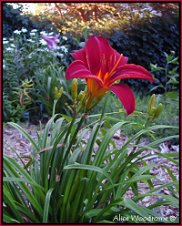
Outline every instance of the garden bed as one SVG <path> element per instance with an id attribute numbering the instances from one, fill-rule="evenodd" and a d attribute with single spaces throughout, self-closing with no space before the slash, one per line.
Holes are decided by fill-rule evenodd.
<path id="1" fill-rule="evenodd" d="M 3 150 L 4 154 L 12 157 L 16 159 L 21 165 L 21 162 L 17 156 L 17 153 L 26 162 L 28 161 L 28 157 L 32 151 L 32 147 L 30 143 L 23 136 L 18 130 L 9 126 L 5 126 L 3 129 Z M 179 178 L 179 167 L 175 164 L 165 158 L 161 157 L 156 154 L 158 152 L 166 154 L 167 153 L 172 153 L 179 152 L 179 145 L 174 145 L 170 142 L 166 142 L 159 145 L 158 150 L 145 150 L 142 154 L 142 156 L 149 154 L 151 154 L 146 160 L 147 164 L 155 163 L 161 166 L 164 165 L 170 169 L 178 181 Z M 156 176 L 155 180 L 152 181 L 155 187 L 159 186 L 163 184 L 171 182 L 171 178 L 163 167 L 156 167 L 151 170 L 151 174 Z M 166 217 L 173 216 L 178 217 L 179 213 L 177 208 L 170 206 L 161 206 L 158 210 L 161 216 Z M 29 123 L 20 125 L 31 135 L 32 139 L 36 139 L 37 135 L 36 135 L 40 128 L 39 127 Z M 113 140 L 117 148 L 118 148 L 124 145 L 128 138 L 119 131 L 113 136 Z M 145 197 L 139 204 L 146 207 L 160 200 L 162 198 L 155 196 L 150 197 Z M 149 191 L 147 184 L 143 183 L 139 183 L 139 193 L 144 194 Z M 125 196 L 131 198 L 135 197 L 133 191 L 130 189 L 126 192 Z M 160 189 L 160 194 L 170 195 L 170 191 L 166 188 Z M 141 141 L 144 146 L 148 143 L 148 139 L 146 138 Z M 84 139 L 87 141 L 89 138 L 89 134 L 87 134 Z M 133 144 L 130 144 L 130 150 L 133 151 Z M 109 147 L 112 149 L 112 146 Z"/>

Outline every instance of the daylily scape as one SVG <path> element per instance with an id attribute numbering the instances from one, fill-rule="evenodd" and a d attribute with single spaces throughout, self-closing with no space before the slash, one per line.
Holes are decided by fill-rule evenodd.
<path id="1" fill-rule="evenodd" d="M 75 60 L 69 66 L 66 71 L 66 79 L 68 80 L 76 78 L 85 79 L 87 84 L 87 90 L 90 96 L 96 100 L 100 100 L 104 94 L 108 91 L 112 91 L 119 99 L 123 105 L 128 115 L 132 113 L 135 109 L 136 104 L 134 95 L 132 91 L 128 85 L 117 82 L 123 79 L 135 78 L 144 79 L 153 82 L 154 80 L 150 73 L 143 67 L 138 65 L 132 64 L 128 64 L 128 58 L 119 53 L 110 46 L 108 41 L 104 38 L 100 36 L 91 36 L 87 41 L 84 48 L 75 51 L 71 55 Z"/>

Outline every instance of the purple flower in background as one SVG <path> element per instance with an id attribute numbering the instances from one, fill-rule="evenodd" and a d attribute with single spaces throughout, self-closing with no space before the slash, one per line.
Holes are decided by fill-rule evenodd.
<path id="1" fill-rule="evenodd" d="M 59 41 L 58 37 L 60 37 L 58 35 L 52 36 L 48 36 L 44 34 L 42 35 L 43 41 L 44 39 L 47 43 L 49 49 L 52 50 L 57 49 L 57 42 Z"/>

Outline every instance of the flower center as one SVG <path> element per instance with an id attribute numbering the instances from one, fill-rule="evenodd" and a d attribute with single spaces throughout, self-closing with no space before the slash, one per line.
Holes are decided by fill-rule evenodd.
<path id="1" fill-rule="evenodd" d="M 120 62 L 123 55 L 121 54 L 120 56 L 112 68 L 110 72 L 106 72 L 104 76 L 102 76 L 101 72 L 101 68 L 98 74 L 98 77 L 102 79 L 103 81 L 104 87 L 106 87 L 106 88 L 111 85 L 110 78 L 115 72 L 115 71 L 117 68 Z"/>

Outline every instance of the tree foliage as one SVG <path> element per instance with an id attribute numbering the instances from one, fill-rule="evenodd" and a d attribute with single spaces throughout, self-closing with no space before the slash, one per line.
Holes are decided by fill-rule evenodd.
<path id="1" fill-rule="evenodd" d="M 31 18 L 36 21 L 47 19 L 51 21 L 54 26 L 58 28 L 59 31 L 65 33 L 70 33 L 79 36 L 86 27 L 92 32 L 102 33 L 104 32 L 111 33 L 117 30 L 122 29 L 129 24 L 133 23 L 137 23 L 139 19 L 147 18 L 151 18 L 157 14 L 166 15 L 168 16 L 176 13 L 179 8 L 179 3 L 116 3 L 40 3 L 36 5 L 36 10 L 34 16 Z"/>

